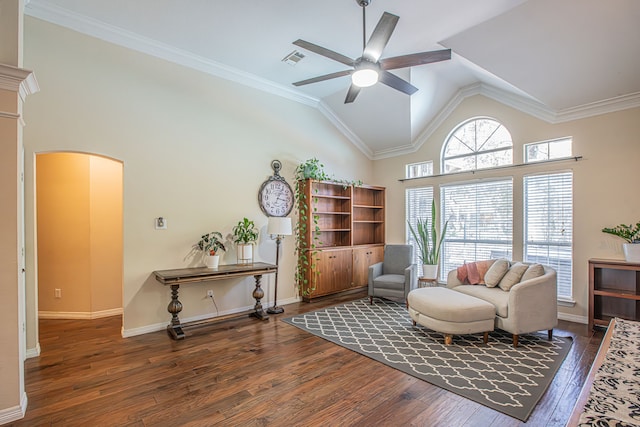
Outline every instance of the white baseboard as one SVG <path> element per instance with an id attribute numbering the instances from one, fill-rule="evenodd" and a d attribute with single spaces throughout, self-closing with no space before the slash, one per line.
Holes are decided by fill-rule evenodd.
<path id="1" fill-rule="evenodd" d="M 21 397 L 20 405 L 0 410 L 0 425 L 6 424 L 24 418 L 26 412 L 27 404 L 28 399 L 26 393 L 23 393 Z"/>
<path id="2" fill-rule="evenodd" d="M 588 324 L 588 317 L 584 316 L 575 315 L 559 312 L 558 315 L 558 319 L 578 323 L 584 324 Z"/>
<path id="3" fill-rule="evenodd" d="M 27 349 L 26 350 L 25 359 L 39 357 L 41 352 L 41 348 L 39 343 L 37 343 L 35 348 Z"/>
<path id="4" fill-rule="evenodd" d="M 122 329 L 121 334 L 123 338 L 126 338 L 149 333 L 165 330 L 170 321 L 170 316 L 167 312 L 167 320 L 166 322 L 128 329 Z M 218 315 L 208 313 L 208 314 L 179 319 L 184 323 L 212 319 L 217 317 L 240 313 L 253 309 L 253 305 L 220 312 Z M 293 297 L 278 302 L 279 305 L 284 305 L 299 302 L 301 298 Z M 272 306 L 272 302 L 263 303 L 263 307 L 265 308 Z"/>
<path id="5" fill-rule="evenodd" d="M 38 311 L 38 317 L 42 319 L 58 319 L 81 320 L 89 320 L 113 316 L 118 315 L 122 315 L 124 309 L 120 308 L 111 309 L 93 312 L 68 312 Z"/>

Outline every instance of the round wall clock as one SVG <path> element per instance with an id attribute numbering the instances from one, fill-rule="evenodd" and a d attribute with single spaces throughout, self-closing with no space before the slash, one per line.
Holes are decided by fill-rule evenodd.
<path id="1" fill-rule="evenodd" d="M 261 185 L 258 194 L 258 200 L 261 210 L 268 216 L 281 217 L 288 216 L 292 209 L 294 202 L 293 190 L 283 177 L 278 174 L 283 164 L 278 160 L 273 160 L 271 164 L 274 174 Z"/>

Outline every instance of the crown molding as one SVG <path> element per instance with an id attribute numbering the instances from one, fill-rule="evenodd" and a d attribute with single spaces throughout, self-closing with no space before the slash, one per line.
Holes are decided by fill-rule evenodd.
<path id="1" fill-rule="evenodd" d="M 480 94 L 532 116 L 553 124 L 575 120 L 632 108 L 640 107 L 640 92 L 556 111 L 533 99 L 506 91 L 480 82 L 461 88 L 410 144 L 383 150 L 373 151 L 321 100 L 307 95 L 286 86 L 274 83 L 255 75 L 171 46 L 48 3 L 44 0 L 25 0 L 25 14 L 117 45 L 162 59 L 309 106 L 316 108 L 359 150 L 370 160 L 376 160 L 414 153 L 424 144 L 444 121 L 466 98 Z M 21 97 L 40 91 L 35 76 L 31 73 L 18 84 Z M 0 67 L 0 88 L 15 87 L 16 82 L 10 77 L 4 76 Z"/>
<path id="2" fill-rule="evenodd" d="M 422 146 L 441 125 L 446 119 L 465 99 L 482 93 L 482 83 L 476 83 L 471 85 L 461 88 L 437 114 L 428 124 L 426 128 L 416 137 L 410 148 L 405 148 L 401 154 L 411 154 L 419 150 Z M 400 154 L 396 153 L 391 153 L 375 152 L 375 160 L 384 158 L 393 157 Z"/>
<path id="3" fill-rule="evenodd" d="M 370 160 L 374 160 L 374 153 L 334 112 L 324 101 L 320 101 L 317 107 L 322 114 L 358 149 Z"/>
<path id="4" fill-rule="evenodd" d="M 19 93 L 21 99 L 24 101 L 27 95 L 37 93 L 40 89 L 34 74 L 32 71 L 4 64 L 0 64 L 0 90 L 6 90 Z"/>
<path id="5" fill-rule="evenodd" d="M 77 13 L 61 7 L 53 5 L 41 0 L 31 0 L 25 8 L 25 14 L 99 39 L 114 44 L 209 74 L 310 106 L 317 107 L 319 100 L 287 87 L 272 82 L 252 74 L 166 44 Z"/>
<path id="6" fill-rule="evenodd" d="M 586 118 L 618 111 L 640 107 L 640 92 L 624 95 L 583 105 L 571 108 L 560 110 L 556 115 L 554 123 L 559 123 Z"/>
<path id="7" fill-rule="evenodd" d="M 429 123 L 425 129 L 418 135 L 410 147 L 406 146 L 374 152 L 373 159 L 377 160 L 402 155 L 416 153 L 442 124 L 449 115 L 467 98 L 477 95 L 482 95 L 527 114 L 552 124 L 556 124 L 595 116 L 627 109 L 640 107 L 640 92 L 582 105 L 577 107 L 555 111 L 535 100 L 522 96 L 478 82 L 460 89 Z"/>

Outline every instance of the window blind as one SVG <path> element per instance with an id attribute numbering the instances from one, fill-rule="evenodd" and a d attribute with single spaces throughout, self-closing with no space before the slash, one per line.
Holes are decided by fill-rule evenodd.
<path id="1" fill-rule="evenodd" d="M 427 220 L 430 228 L 432 219 L 431 216 L 431 209 L 433 197 L 433 187 L 423 187 L 419 188 L 407 188 L 405 197 L 406 203 L 406 219 L 411 226 L 416 230 L 417 219 Z M 422 263 L 419 257 L 418 247 L 408 225 L 406 225 L 406 242 L 414 246 L 414 262 L 417 266 L 418 277 L 422 275 Z"/>
<path id="2" fill-rule="evenodd" d="M 524 235 L 524 260 L 528 262 L 535 262 L 548 265 L 557 270 L 558 298 L 572 299 L 572 220 L 573 216 L 572 187 L 572 172 L 526 176 L 524 178 L 524 210 L 525 214 Z"/>
<path id="3" fill-rule="evenodd" d="M 441 187 L 441 215 L 442 221 L 448 220 L 449 222 L 441 254 L 441 262 L 440 279 L 445 280 L 449 271 L 467 262 L 496 258 L 512 259 L 513 211 L 513 183 L 511 178 L 500 180 L 461 184 L 449 185 Z"/>

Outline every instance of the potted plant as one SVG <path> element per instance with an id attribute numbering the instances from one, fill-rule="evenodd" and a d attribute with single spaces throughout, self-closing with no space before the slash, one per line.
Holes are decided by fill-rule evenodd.
<path id="1" fill-rule="evenodd" d="M 416 229 L 408 222 L 410 231 L 414 238 L 418 247 L 418 257 L 421 261 L 423 265 L 423 277 L 427 279 L 435 280 L 437 277 L 440 252 L 441 246 L 447 231 L 448 221 L 446 221 L 442 228 L 442 233 L 438 240 L 436 225 L 436 209 L 435 200 L 432 201 L 431 217 L 432 219 L 430 229 L 426 219 L 422 220 L 418 219 L 416 225 Z"/>
<path id="2" fill-rule="evenodd" d="M 613 228 L 603 228 L 601 232 L 614 235 L 624 239 L 626 243 L 623 244 L 623 250 L 626 262 L 640 263 L 640 222 L 637 222 L 635 225 L 631 224 L 627 225 L 625 224 L 621 224 Z"/>
<path id="3" fill-rule="evenodd" d="M 200 250 L 204 252 L 204 256 L 205 266 L 209 268 L 217 268 L 219 264 L 219 258 L 218 251 L 225 251 L 226 249 L 222 241 L 223 237 L 221 233 L 213 230 L 212 232 L 202 235 L 200 239 L 195 246 Z"/>
<path id="4" fill-rule="evenodd" d="M 258 240 L 258 230 L 253 221 L 251 221 L 245 217 L 232 229 L 234 243 L 237 243 L 237 252 L 238 264 L 251 264 L 253 257 L 253 244 Z"/>

